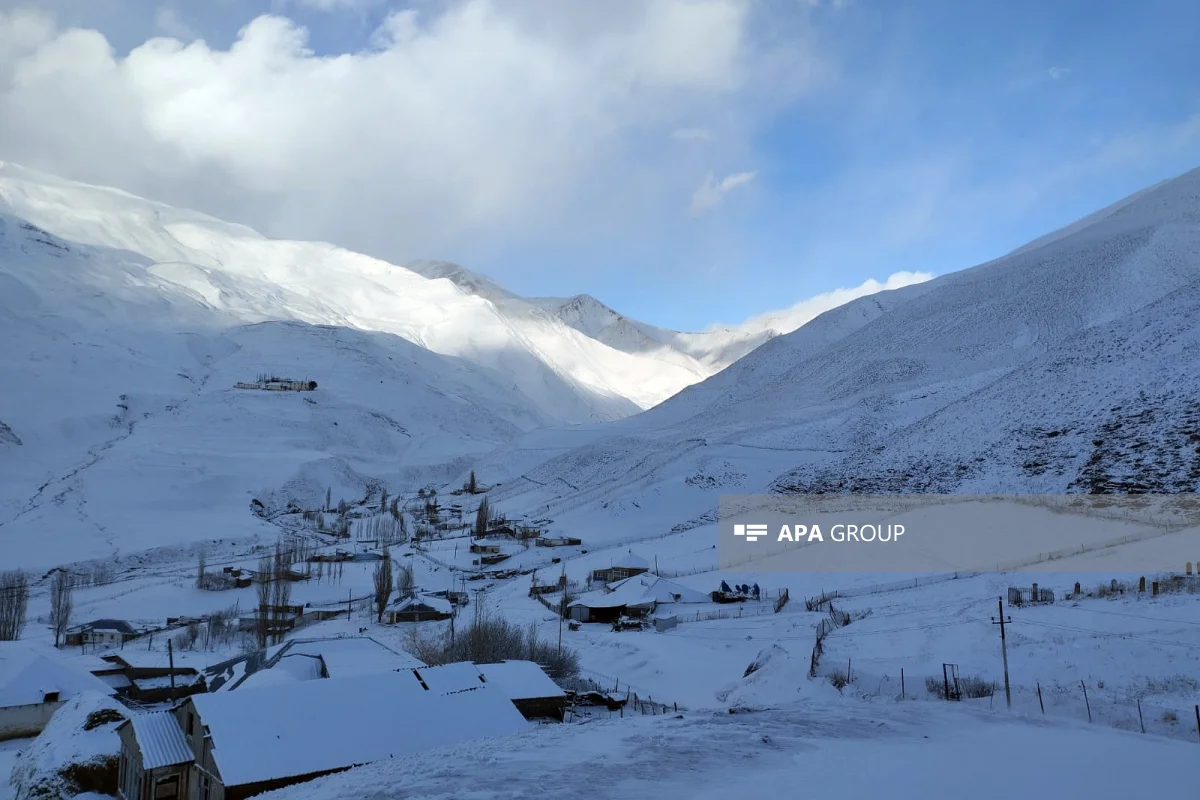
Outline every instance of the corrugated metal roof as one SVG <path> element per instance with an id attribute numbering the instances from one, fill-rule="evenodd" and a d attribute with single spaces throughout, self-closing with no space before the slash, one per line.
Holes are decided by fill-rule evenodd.
<path id="1" fill-rule="evenodd" d="M 152 769 L 190 762 L 194 756 L 178 723 L 173 714 L 169 710 L 136 715 L 130 718 L 142 757 L 144 769 Z"/>

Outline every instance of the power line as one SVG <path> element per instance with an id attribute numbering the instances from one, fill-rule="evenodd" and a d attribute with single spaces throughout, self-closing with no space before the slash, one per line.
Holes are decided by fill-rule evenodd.
<path id="1" fill-rule="evenodd" d="M 1175 624 L 1200 625 L 1200 621 L 1192 620 L 1172 619 L 1131 614 L 1127 612 L 1110 611 L 1072 606 L 1059 606 L 1062 608 L 1090 613 L 1127 617 L 1137 619 Z"/>
<path id="2" fill-rule="evenodd" d="M 1035 621 L 1023 619 L 1024 624 L 1069 631 L 1069 632 L 1082 633 L 1107 638 L 1115 638 L 1136 640 L 1152 644 L 1181 647 L 1189 649 L 1200 649 L 1200 643 L 1185 643 L 1149 638 L 1139 634 L 1121 633 L 1082 628 L 1058 624 Z"/>

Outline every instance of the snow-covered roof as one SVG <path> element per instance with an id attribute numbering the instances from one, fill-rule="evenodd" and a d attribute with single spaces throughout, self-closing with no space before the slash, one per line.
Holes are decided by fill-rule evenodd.
<path id="1" fill-rule="evenodd" d="M 394 607 L 394 611 L 402 611 L 414 608 L 425 608 L 446 614 L 451 614 L 453 610 L 452 604 L 446 599 L 418 593 L 400 600 Z"/>
<path id="2" fill-rule="evenodd" d="M 124 620 L 110 619 L 97 619 L 79 626 L 79 630 L 112 631 L 127 634 L 131 634 L 136 632 L 136 628 L 128 622 Z"/>
<path id="3" fill-rule="evenodd" d="M 709 597 L 700 592 L 651 574 L 641 574 L 609 584 L 606 590 L 594 591 L 582 595 L 569 605 L 593 608 L 641 607 L 649 606 L 659 603 L 703 603 L 709 601 Z"/>
<path id="4" fill-rule="evenodd" d="M 626 591 L 634 593 L 638 590 L 634 587 L 642 587 L 642 597 L 654 600 L 659 603 L 708 603 L 711 599 L 709 595 L 655 575 L 641 574 L 609 584 L 609 589 L 616 591 Z"/>
<path id="5" fill-rule="evenodd" d="M 394 650 L 366 635 L 315 639 L 294 639 L 252 654 L 211 666 L 206 671 L 211 691 L 228 691 L 245 687 L 270 685 L 323 678 L 320 669 L 322 663 L 329 678 L 349 677 L 425 666 L 420 660 L 406 653 Z"/>
<path id="6" fill-rule="evenodd" d="M 565 692 L 549 677 L 537 663 L 523 660 L 511 660 L 498 663 L 476 665 L 488 684 L 497 686 L 512 700 L 557 697 L 564 696 Z"/>
<path id="7" fill-rule="evenodd" d="M 611 568 L 632 569 L 649 569 L 649 563 L 644 559 L 632 553 L 632 551 L 628 551 L 627 553 L 612 562 Z"/>
<path id="8" fill-rule="evenodd" d="M 344 768 L 480 738 L 511 734 L 528 729 L 529 724 L 500 689 L 482 683 L 473 689 L 446 695 L 424 690 L 408 671 L 402 671 L 257 689 L 235 693 L 200 694 L 190 698 L 212 738 L 212 753 L 223 783 L 229 787 Z"/>
<path id="9" fill-rule="evenodd" d="M 432 692 L 445 694 L 472 689 L 484 683 L 484 678 L 478 667 L 471 662 L 456 662 L 437 666 L 424 667 L 412 671 L 428 688 Z"/>
<path id="10" fill-rule="evenodd" d="M 115 690 L 88 672 L 71 668 L 65 661 L 41 653 L 23 642 L 0 642 L 0 708 L 44 703 L 47 694 L 57 693 L 61 701 L 88 690 L 111 696 Z"/>
<path id="11" fill-rule="evenodd" d="M 173 713 L 165 710 L 151 713 L 134 715 L 130 719 L 141 755 L 144 769 L 150 770 L 189 762 L 193 760 L 193 754 Z"/>

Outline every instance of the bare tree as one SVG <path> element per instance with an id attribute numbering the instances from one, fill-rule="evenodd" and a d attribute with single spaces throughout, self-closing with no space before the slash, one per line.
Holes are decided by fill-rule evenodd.
<path id="1" fill-rule="evenodd" d="M 69 626 L 73 605 L 74 577 L 68 570 L 60 568 L 56 570 L 50 584 L 51 603 L 50 622 L 55 634 L 55 647 L 59 647 Z"/>
<path id="2" fill-rule="evenodd" d="M 325 505 L 323 510 L 327 512 L 332 510 L 332 492 L 331 487 L 328 487 L 325 501 Z"/>
<path id="3" fill-rule="evenodd" d="M 473 470 L 470 473 L 469 479 L 466 487 L 467 491 L 471 494 L 475 494 L 477 491 L 477 483 L 475 473 Z"/>
<path id="4" fill-rule="evenodd" d="M 273 565 L 271 557 L 265 556 L 260 559 L 256 576 L 256 591 L 258 604 L 257 629 L 259 646 L 266 648 L 270 624 L 270 614 L 271 586 L 273 578 Z"/>
<path id="5" fill-rule="evenodd" d="M 197 580 L 196 583 L 197 588 L 204 588 L 205 582 L 207 559 L 206 551 L 201 549 L 198 555 Z"/>
<path id="6" fill-rule="evenodd" d="M 476 512 L 476 516 L 474 533 L 476 538 L 481 538 L 486 534 L 490 517 L 490 506 L 486 496 L 481 500 Z"/>
<path id="7" fill-rule="evenodd" d="M 381 514 L 386 511 L 388 507 L 388 500 L 389 496 L 386 487 L 381 490 L 381 496 L 379 508 Z"/>
<path id="8" fill-rule="evenodd" d="M 383 551 L 383 559 L 376 564 L 373 576 L 374 582 L 374 598 L 377 614 L 377 622 L 382 622 L 382 618 L 391 595 L 393 578 L 392 562 L 389 550 L 385 547 Z"/>
<path id="9" fill-rule="evenodd" d="M 16 570 L 0 573 L 0 641 L 13 641 L 19 639 L 25 623 L 29 594 L 28 578 L 24 572 Z"/>
<path id="10" fill-rule="evenodd" d="M 401 565 L 397 571 L 396 582 L 397 591 L 401 599 L 409 597 L 413 595 L 415 588 L 415 584 L 412 567 L 407 565 Z"/>
<path id="11" fill-rule="evenodd" d="M 283 624 L 287 617 L 287 607 L 290 601 L 291 585 L 288 574 L 291 563 L 291 553 L 284 550 L 281 541 L 276 544 L 270 587 L 271 616 L 272 626 L 277 632 L 277 641 L 282 639 Z"/>

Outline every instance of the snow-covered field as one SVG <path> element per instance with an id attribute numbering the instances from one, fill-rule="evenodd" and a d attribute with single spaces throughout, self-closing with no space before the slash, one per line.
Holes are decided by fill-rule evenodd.
<path id="1" fill-rule="evenodd" d="M 834 701 L 815 700 L 774 711 L 742 715 L 718 714 L 644 718 L 547 729 L 475 745 L 387 761 L 263 796 L 272 800 L 322 800 L 395 797 L 496 799 L 523 797 L 533 793 L 582 798 L 727 798 L 749 794 L 772 797 L 969 797 L 984 800 L 1007 800 L 1014 796 L 1114 798 L 1138 796 L 1152 783 L 1156 791 L 1187 794 L 1194 785 L 1194 745 L 1068 723 L 1023 724 L 979 713 L 942 708 L 860 707 Z"/>

